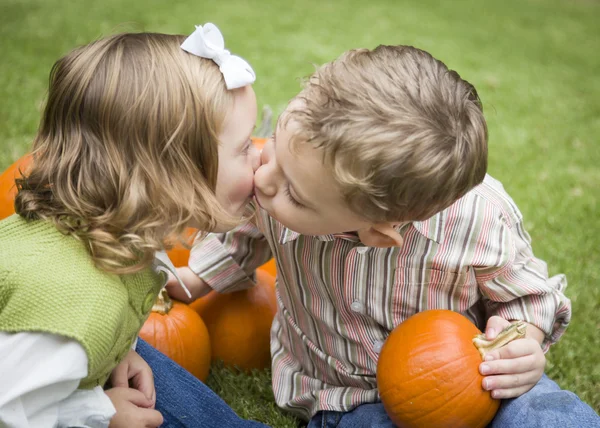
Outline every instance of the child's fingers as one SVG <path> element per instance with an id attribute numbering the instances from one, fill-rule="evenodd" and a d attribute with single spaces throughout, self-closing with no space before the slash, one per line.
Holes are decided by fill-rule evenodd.
<path id="1" fill-rule="evenodd" d="M 491 361 L 487 361 L 480 364 L 479 370 L 482 375 L 513 374 L 524 373 L 537 369 L 536 359 L 534 355 L 530 354 L 518 358 L 508 359 L 502 359 Z"/>
<path id="2" fill-rule="evenodd" d="M 533 385 L 528 385 L 516 388 L 502 389 L 497 389 L 492 391 L 491 394 L 494 399 L 503 399 L 514 398 L 520 396 L 525 393 L 529 391 L 535 384 L 531 384 Z"/>
<path id="3" fill-rule="evenodd" d="M 498 334 L 501 331 L 506 327 L 510 325 L 510 322 L 498 316 L 493 316 L 488 319 L 486 326 L 485 332 L 487 340 L 493 340 Z"/>
<path id="4" fill-rule="evenodd" d="M 499 348 L 489 352 L 485 357 L 485 362 L 503 359 L 513 359 L 532 354 L 541 351 L 539 344 L 533 339 L 526 339 L 517 339 Z"/>
<path id="5" fill-rule="evenodd" d="M 174 278 L 174 283 L 168 282 L 166 288 L 167 292 L 171 298 L 181 301 L 185 303 L 189 303 L 194 300 L 189 298 L 187 294 L 180 285 L 178 281 Z"/>
<path id="6" fill-rule="evenodd" d="M 482 387 L 486 390 L 490 391 L 503 390 L 516 390 L 527 387 L 527 390 L 534 386 L 539 378 L 539 376 L 536 371 L 528 371 L 530 372 L 490 376 L 485 377 L 482 383 Z M 496 397 L 493 395 L 494 398 L 506 398 L 504 397 Z"/>
<path id="7" fill-rule="evenodd" d="M 129 368 L 127 362 L 123 362 L 118 365 L 113 370 L 110 377 L 112 387 L 122 387 L 127 388 L 129 385 L 128 372 Z"/>
<path id="8" fill-rule="evenodd" d="M 132 388 L 127 388 L 123 395 L 125 399 L 138 407 L 146 408 L 151 406 L 152 404 L 146 396 L 140 391 L 136 389 Z"/>
<path id="9" fill-rule="evenodd" d="M 164 419 L 163 418 L 162 414 L 156 410 L 152 409 L 147 409 L 147 412 L 145 412 L 146 426 L 149 427 L 158 427 L 163 424 Z"/>
<path id="10" fill-rule="evenodd" d="M 134 376 L 132 379 L 132 386 L 144 394 L 152 404 L 153 407 L 155 403 L 155 388 L 154 383 L 153 376 L 151 371 L 142 371 Z"/>

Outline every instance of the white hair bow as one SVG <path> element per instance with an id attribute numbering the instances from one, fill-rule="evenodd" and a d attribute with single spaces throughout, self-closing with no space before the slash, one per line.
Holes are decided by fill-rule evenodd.
<path id="1" fill-rule="evenodd" d="M 232 54 L 224 48 L 224 39 L 218 27 L 211 23 L 206 23 L 204 26 L 198 25 L 195 30 L 181 45 L 182 49 L 194 55 L 213 60 L 219 66 L 220 70 L 224 77 L 227 89 L 229 90 L 242 87 L 251 84 L 255 81 L 256 77 L 252 67 L 244 60 L 240 57 Z"/>

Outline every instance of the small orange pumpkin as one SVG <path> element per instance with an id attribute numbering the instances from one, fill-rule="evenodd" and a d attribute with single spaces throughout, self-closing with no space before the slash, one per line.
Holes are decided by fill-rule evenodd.
<path id="1" fill-rule="evenodd" d="M 203 382 L 207 379 L 210 367 L 211 357 L 210 341 L 207 329 L 203 321 L 194 310 L 184 303 L 170 300 L 164 288 L 152 309 L 151 313 L 142 327 L 139 336 L 151 345 L 173 360 Z"/>
<path id="2" fill-rule="evenodd" d="M 167 252 L 168 256 L 175 267 L 184 267 L 188 266 L 188 263 L 190 254 L 190 250 L 184 247 L 180 242 L 176 242 L 172 249 Z M 186 237 L 190 238 L 198 232 L 198 230 L 193 228 L 187 228 L 185 232 Z"/>
<path id="3" fill-rule="evenodd" d="M 262 150 L 264 146 L 268 139 L 269 138 L 252 137 L 252 141 L 258 150 Z"/>
<path id="4" fill-rule="evenodd" d="M 395 424 L 403 428 L 432 427 L 485 427 L 491 421 L 498 409 L 500 401 L 493 399 L 490 393 L 482 388 L 483 377 L 478 370 L 482 357 L 473 342 L 474 336 L 481 333 L 476 326 L 461 314 L 447 310 L 428 310 L 417 314 L 404 321 L 393 330 L 387 339 L 380 354 L 377 369 L 377 380 L 380 396 L 387 413 Z"/>
<path id="5" fill-rule="evenodd" d="M 21 171 L 25 172 L 30 165 L 32 160 L 31 154 L 27 154 L 17 160 L 0 175 L 0 220 L 14 214 L 14 200 L 17 190 L 15 184 L 15 179 L 21 177 Z"/>
<path id="6" fill-rule="evenodd" d="M 257 269 L 256 273 L 257 285 L 249 289 L 228 293 L 221 294 L 214 291 L 190 304 L 206 323 L 210 336 L 213 361 L 222 360 L 226 367 L 237 367 L 246 371 L 270 367 L 270 329 L 277 307 L 275 293 L 275 278 L 267 272 L 261 269 Z"/>

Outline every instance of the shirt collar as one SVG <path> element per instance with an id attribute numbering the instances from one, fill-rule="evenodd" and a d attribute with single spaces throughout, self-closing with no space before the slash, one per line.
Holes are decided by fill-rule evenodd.
<path id="1" fill-rule="evenodd" d="M 157 251 L 155 254 L 155 258 L 153 264 L 153 268 L 156 273 L 163 273 L 168 277 L 169 272 L 177 279 L 179 284 L 188 296 L 190 298 L 192 297 L 190 293 L 177 273 L 176 267 L 174 266 L 169 257 L 165 251 Z M 165 284 L 166 286 L 166 279 Z"/>
<path id="2" fill-rule="evenodd" d="M 413 227 L 426 238 L 434 241 L 439 244 L 443 242 L 444 238 L 444 229 L 446 214 L 445 210 L 438 213 L 426 220 L 412 222 Z M 301 234 L 290 229 L 282 225 L 282 227 L 279 238 L 279 243 L 282 244 L 296 240 Z M 342 234 L 318 235 L 314 238 L 324 241 L 332 241 L 337 238 L 342 239 L 354 240 L 358 241 L 358 237 L 344 233 L 340 233 Z M 402 225 L 398 227 L 398 229 L 402 228 Z"/>
<path id="3" fill-rule="evenodd" d="M 412 223 L 413 227 L 425 237 L 436 242 L 436 243 L 441 244 L 444 240 L 444 229 L 446 217 L 446 210 L 443 210 L 426 220 Z"/>

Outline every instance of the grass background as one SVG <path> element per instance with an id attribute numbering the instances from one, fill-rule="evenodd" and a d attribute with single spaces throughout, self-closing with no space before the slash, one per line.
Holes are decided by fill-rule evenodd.
<path id="1" fill-rule="evenodd" d="M 347 49 L 385 44 L 410 44 L 429 51 L 477 87 L 486 112 L 490 133 L 490 173 L 502 181 L 523 212 L 536 255 L 548 262 L 550 274 L 566 272 L 569 282 L 567 293 L 573 304 L 573 321 L 565 336 L 548 354 L 547 373 L 563 387 L 571 390 L 600 411 L 600 216 L 598 211 L 600 175 L 600 25 L 600 2 L 592 0 L 455 0 L 451 2 L 428 0 L 350 0 L 256 1 L 244 0 L 196 1 L 120 0 L 86 1 L 63 0 L 0 0 L 0 171 L 26 152 L 35 132 L 46 89 L 48 74 L 53 62 L 75 46 L 118 31 L 148 31 L 189 34 L 196 24 L 212 21 L 223 30 L 228 48 L 250 61 L 259 77 L 255 85 L 260 107 L 268 103 L 277 114 L 299 90 L 299 78 L 312 72 L 313 65 L 329 61 Z M 278 412 L 272 400 L 268 371 L 247 376 L 216 368 L 208 383 L 243 416 L 256 419 L 277 427 L 296 426 L 296 420 Z"/>

